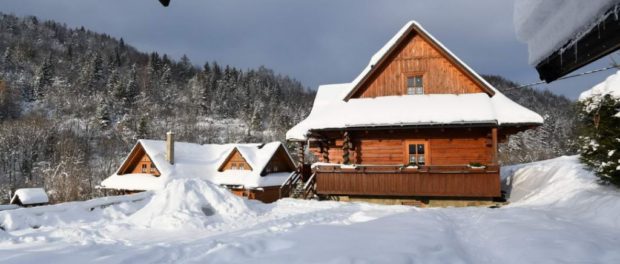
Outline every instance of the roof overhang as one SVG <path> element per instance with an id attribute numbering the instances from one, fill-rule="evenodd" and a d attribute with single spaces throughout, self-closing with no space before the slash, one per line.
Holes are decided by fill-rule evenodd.
<path id="1" fill-rule="evenodd" d="M 311 129 L 309 132 L 310 135 L 323 132 L 346 131 L 362 131 L 385 130 L 393 130 L 416 129 L 443 128 L 470 128 L 493 127 L 506 128 L 510 127 L 521 128 L 530 128 L 540 126 L 540 123 L 511 123 L 498 125 L 497 121 L 482 121 L 478 122 L 465 122 L 443 123 L 421 123 L 413 124 L 391 125 L 354 126 L 350 127 L 329 128 Z"/>
<path id="2" fill-rule="evenodd" d="M 615 13 L 620 8 L 620 4 L 616 4 L 606 11 L 603 15 L 604 19 L 600 20 L 598 24 L 582 34 L 578 39 L 570 39 L 567 43 L 537 64 L 535 69 L 539 72 L 540 79 L 548 83 L 558 79 L 580 68 L 617 50 L 620 49 L 620 21 Z"/>

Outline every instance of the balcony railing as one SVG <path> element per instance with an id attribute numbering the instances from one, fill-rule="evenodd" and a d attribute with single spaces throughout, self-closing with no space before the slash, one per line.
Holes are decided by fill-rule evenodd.
<path id="1" fill-rule="evenodd" d="M 392 165 L 366 165 L 348 166 L 331 164 L 314 166 L 313 170 L 316 175 L 316 193 L 322 195 L 351 195 L 374 196 L 428 196 L 451 197 L 500 197 L 500 191 L 499 166 L 487 166 L 483 168 L 476 168 L 465 165 L 461 166 L 428 166 L 412 167 Z"/>

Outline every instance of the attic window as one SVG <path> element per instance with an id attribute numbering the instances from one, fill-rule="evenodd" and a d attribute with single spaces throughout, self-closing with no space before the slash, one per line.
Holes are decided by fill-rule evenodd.
<path id="1" fill-rule="evenodd" d="M 152 162 L 150 166 L 151 172 L 152 173 L 156 173 L 156 171 L 157 169 L 155 164 L 153 163 Z"/>
<path id="2" fill-rule="evenodd" d="M 240 170 L 245 170 L 244 165 L 243 163 L 239 164 L 238 170 L 239 169 Z"/>
<path id="3" fill-rule="evenodd" d="M 407 78 L 407 89 L 406 91 L 407 95 L 413 95 L 424 94 L 423 79 L 424 78 L 420 75 L 415 75 L 417 76 L 411 76 Z"/>
<path id="4" fill-rule="evenodd" d="M 145 164 L 142 164 L 141 168 L 141 172 L 143 173 L 147 173 L 147 164 L 143 163 Z"/>

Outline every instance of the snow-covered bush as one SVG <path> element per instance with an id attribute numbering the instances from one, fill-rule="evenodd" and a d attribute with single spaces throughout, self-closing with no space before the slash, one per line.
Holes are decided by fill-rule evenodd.
<path id="1" fill-rule="evenodd" d="M 606 81 L 583 93 L 580 97 L 579 105 L 580 109 L 580 135 L 579 139 L 581 155 L 581 161 L 594 171 L 603 183 L 610 183 L 620 187 L 620 119 L 617 114 L 620 109 L 620 77 L 620 72 L 609 77 Z"/>

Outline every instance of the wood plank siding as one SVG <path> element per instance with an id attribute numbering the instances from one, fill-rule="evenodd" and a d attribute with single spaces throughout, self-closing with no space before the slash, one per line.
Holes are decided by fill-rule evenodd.
<path id="1" fill-rule="evenodd" d="M 350 135 L 353 146 L 351 152 L 351 160 L 356 164 L 381 165 L 397 165 L 408 164 L 407 146 L 409 141 L 427 142 L 427 165 L 466 165 L 473 162 L 485 164 L 494 164 L 495 152 L 492 129 L 493 128 L 476 128 L 416 129 L 385 131 L 351 131 Z M 329 153 L 329 163 L 342 163 L 342 146 L 343 140 L 338 132 L 324 133 L 324 138 L 328 138 L 325 150 Z M 309 148 L 319 161 L 328 162 L 323 157 L 319 143 L 312 143 Z"/>
<path id="2" fill-rule="evenodd" d="M 316 192 L 320 195 L 351 195 L 374 196 L 455 197 L 490 198 L 501 196 L 499 171 L 496 166 L 485 170 L 463 169 L 450 171 L 450 169 L 443 168 L 434 170 L 422 167 L 418 170 L 372 171 L 338 170 L 316 169 Z"/>
<path id="3" fill-rule="evenodd" d="M 230 170 L 254 170 L 236 148 L 230 154 L 225 161 L 220 167 L 219 171 Z"/>
<path id="4" fill-rule="evenodd" d="M 425 38 L 419 34 L 412 32 L 409 41 L 405 41 L 396 47 L 396 51 L 391 54 L 387 57 L 385 62 L 380 65 L 376 65 L 377 69 L 351 98 L 362 98 L 383 96 L 400 95 L 406 94 L 407 77 L 422 76 L 423 80 L 424 94 L 450 94 L 481 93 L 486 92 L 478 83 L 474 82 L 473 78 L 445 56 L 438 48 L 434 46 Z"/>
<path id="5" fill-rule="evenodd" d="M 156 167 L 149 156 L 145 152 L 143 147 L 139 143 L 132 151 L 129 155 L 125 163 L 122 164 L 119 170 L 118 174 L 121 175 L 125 174 L 142 173 L 151 174 L 155 176 L 160 176 L 160 172 Z"/>

